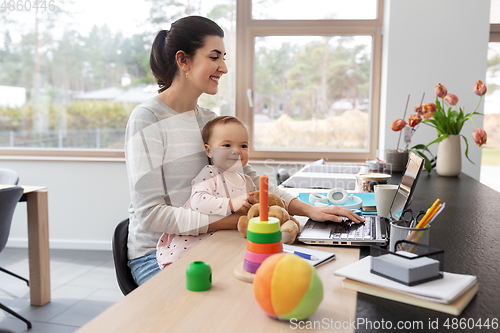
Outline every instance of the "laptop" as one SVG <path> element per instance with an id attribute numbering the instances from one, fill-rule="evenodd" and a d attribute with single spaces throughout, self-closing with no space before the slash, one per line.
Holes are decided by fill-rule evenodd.
<path id="1" fill-rule="evenodd" d="M 390 208 L 390 217 L 389 219 L 375 215 L 363 215 L 365 222 L 360 224 L 356 224 L 349 220 L 340 223 L 330 222 L 317 222 L 309 219 L 298 237 L 299 241 L 307 244 L 320 245 L 364 246 L 375 245 L 386 245 L 389 238 L 389 222 L 395 219 L 395 215 L 405 209 L 409 206 L 421 171 L 424 163 L 424 159 L 414 152 L 410 152 L 409 159 L 395 195 Z"/>

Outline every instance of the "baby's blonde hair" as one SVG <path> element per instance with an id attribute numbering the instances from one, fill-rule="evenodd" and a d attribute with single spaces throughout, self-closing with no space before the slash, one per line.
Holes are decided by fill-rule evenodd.
<path id="1" fill-rule="evenodd" d="M 215 118 L 206 123 L 202 130 L 202 139 L 204 144 L 208 144 L 209 139 L 212 135 L 213 129 L 217 124 L 223 124 L 234 123 L 242 125 L 246 130 L 246 125 L 241 121 L 237 118 L 233 116 L 219 116 Z"/>

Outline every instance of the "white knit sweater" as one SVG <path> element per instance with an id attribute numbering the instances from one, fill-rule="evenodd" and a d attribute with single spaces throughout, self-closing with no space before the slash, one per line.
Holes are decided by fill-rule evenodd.
<path id="1" fill-rule="evenodd" d="M 144 256 L 156 250 L 156 244 L 162 233 L 189 235 L 196 235 L 207 232 L 209 223 L 215 221 L 208 216 L 182 207 L 191 194 L 191 182 L 208 162 L 201 136 L 201 130 L 206 123 L 217 116 L 214 112 L 197 106 L 197 115 L 194 111 L 178 113 L 167 106 L 156 96 L 136 107 L 129 118 L 125 136 L 125 154 L 131 199 L 129 214 L 128 258 L 132 259 Z M 270 191 L 282 197 L 288 204 L 294 197 L 270 184 Z M 243 173 L 251 177 L 258 189 L 259 177 L 248 164 L 243 169 Z"/>

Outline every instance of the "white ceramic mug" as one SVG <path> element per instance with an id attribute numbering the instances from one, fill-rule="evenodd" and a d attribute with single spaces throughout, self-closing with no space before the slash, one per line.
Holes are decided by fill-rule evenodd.
<path id="1" fill-rule="evenodd" d="M 398 188 L 398 185 L 386 184 L 376 185 L 374 187 L 375 198 L 377 211 L 377 215 L 387 218 L 389 218 L 390 214 L 390 209 Z M 393 215 L 401 211 L 403 207 L 400 207 L 402 202 L 397 201 L 404 201 L 404 197 L 398 196 L 398 199 L 395 203 L 393 211 L 391 213 Z"/>

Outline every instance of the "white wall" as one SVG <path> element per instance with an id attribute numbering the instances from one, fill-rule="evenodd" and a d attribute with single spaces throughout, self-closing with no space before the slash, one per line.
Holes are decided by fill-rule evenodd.
<path id="1" fill-rule="evenodd" d="M 489 13 L 490 1 L 456 0 L 386 0 L 385 4 L 381 110 L 381 129 L 379 141 L 379 151 L 396 148 L 399 132 L 393 132 L 389 127 L 392 121 L 403 116 L 408 94 L 411 95 L 407 115 L 413 111 L 413 107 L 420 102 L 423 92 L 427 103 L 435 101 L 434 86 L 438 83 L 445 85 L 450 93 L 456 94 L 459 99 L 458 105 L 465 108 L 466 112 L 471 112 L 478 103 L 478 96 L 473 93 L 472 88 L 475 82 L 480 79 L 485 82 L 487 63 L 487 51 L 489 35 Z M 474 128 L 472 122 L 468 121 L 461 132 L 469 141 L 469 156 L 475 165 L 471 164 L 463 155 L 461 171 L 479 180 L 481 149 L 476 146 L 471 135 Z M 413 139 L 412 144 L 422 143 L 427 144 L 437 138 L 436 130 L 428 126 L 420 126 Z M 481 116 L 474 116 L 475 124 L 481 129 L 483 120 Z M 431 149 L 436 154 L 438 145 L 434 144 Z M 465 144 L 462 138 L 462 149 L 465 153 Z M 478 111 L 482 112 L 483 104 Z"/>
<path id="2" fill-rule="evenodd" d="M 0 168 L 9 168 L 17 171 L 20 177 L 20 184 L 44 186 L 48 186 L 49 224 L 50 248 L 91 249 L 111 250 L 111 238 L 116 223 L 129 216 L 127 211 L 130 200 L 125 164 L 124 162 L 83 162 L 61 161 L 24 161 L 0 160 Z M 20 203 L 16 209 L 7 246 L 22 247 L 27 247 L 27 222 L 26 203 Z"/>
<path id="3" fill-rule="evenodd" d="M 130 199 L 125 162 L 51 161 L 33 161 L 0 159 L 0 168 L 9 168 L 17 171 L 20 177 L 20 185 L 48 186 L 49 224 L 50 248 L 111 250 L 111 240 L 114 229 L 117 223 L 128 216 L 128 210 Z M 26 203 L 18 203 L 15 211 L 9 239 L 7 246 L 12 247 L 27 247 L 27 222 Z M 258 174 L 267 174 L 275 184 L 276 171 L 278 166 L 253 166 Z M 299 165 L 291 169 L 292 173 L 297 171 L 301 166 Z"/>
<path id="4" fill-rule="evenodd" d="M 434 100 L 434 85 L 440 82 L 459 97 L 459 105 L 471 110 L 478 101 L 471 88 L 476 81 L 485 77 L 489 23 L 489 1 L 455 0 L 388 0 L 385 8 L 384 41 L 380 149 L 395 148 L 397 135 L 388 128 L 392 120 L 402 117 L 407 97 L 411 93 L 410 110 L 420 101 L 421 95 L 425 90 L 427 103 Z M 43 161 L 10 160 L 0 158 L 0 167 L 14 169 L 20 174 L 21 184 L 48 186 L 50 248 L 97 249 L 110 249 L 112 233 L 116 224 L 128 215 L 129 196 L 125 162 Z M 16 210 L 8 246 L 27 246 L 26 203 L 21 203 Z M 464 159 L 463 171 L 477 179 L 479 175 L 480 152 L 470 136 L 472 125 L 469 121 L 462 131 L 469 138 L 469 153 L 476 166 Z M 428 143 L 436 135 L 433 129 L 421 127 L 414 138 L 414 142 Z M 267 166 L 255 166 L 256 171 L 260 174 L 266 173 L 274 181 L 276 168 Z M 476 124 L 482 127 L 482 118 L 476 117 Z"/>

